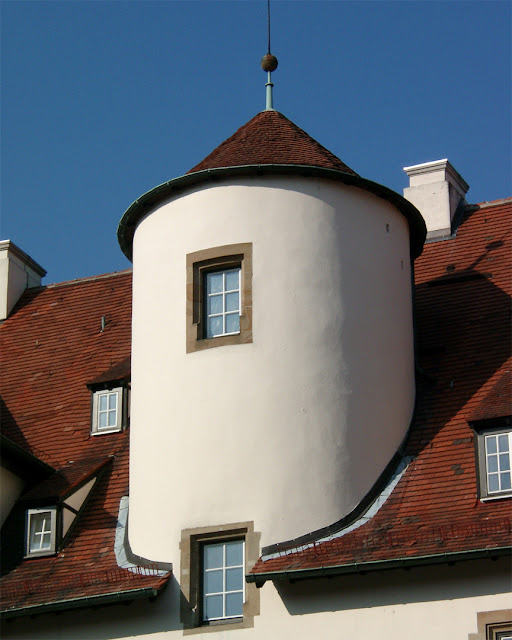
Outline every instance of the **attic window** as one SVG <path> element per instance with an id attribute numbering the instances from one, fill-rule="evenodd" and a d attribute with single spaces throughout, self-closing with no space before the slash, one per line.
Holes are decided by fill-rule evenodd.
<path id="1" fill-rule="evenodd" d="M 31 557 L 36 556 L 50 555 L 54 553 L 56 549 L 56 507 L 50 507 L 39 509 L 27 509 L 26 544 L 26 555 Z"/>
<path id="2" fill-rule="evenodd" d="M 509 425 L 507 428 L 500 428 L 489 429 L 477 433 L 478 441 L 478 460 L 480 472 L 480 493 L 482 499 L 488 499 L 512 496 L 512 430 Z"/>
<path id="3" fill-rule="evenodd" d="M 101 390 L 93 392 L 92 425 L 91 435 L 97 435 L 122 431 L 126 425 L 126 400 L 125 402 L 126 390 L 122 387 Z"/>

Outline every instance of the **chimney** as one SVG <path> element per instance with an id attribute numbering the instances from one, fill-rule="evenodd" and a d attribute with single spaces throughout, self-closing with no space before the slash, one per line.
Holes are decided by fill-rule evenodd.
<path id="1" fill-rule="evenodd" d="M 404 196 L 417 207 L 425 220 L 427 228 L 427 238 L 442 238 L 449 237 L 452 232 L 452 224 L 455 213 L 460 204 L 466 204 L 465 195 L 468 190 L 469 186 L 447 159 L 443 159 L 407 167 L 403 167 L 410 180 L 409 187 L 404 188 Z"/>
<path id="2" fill-rule="evenodd" d="M 9 240 L 4 240 L 0 242 L 0 322 L 5 320 L 23 293 L 28 288 L 32 288 L 40 286 L 42 277 L 46 276 L 46 271 L 29 256 L 13 243 Z"/>

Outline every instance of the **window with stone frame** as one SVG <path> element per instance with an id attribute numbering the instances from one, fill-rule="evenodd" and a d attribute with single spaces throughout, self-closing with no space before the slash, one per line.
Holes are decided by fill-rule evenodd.
<path id="1" fill-rule="evenodd" d="M 188 254 L 186 260 L 187 277 L 186 336 L 186 353 L 227 345 L 243 344 L 252 342 L 252 243 L 242 243 L 211 248 Z"/>

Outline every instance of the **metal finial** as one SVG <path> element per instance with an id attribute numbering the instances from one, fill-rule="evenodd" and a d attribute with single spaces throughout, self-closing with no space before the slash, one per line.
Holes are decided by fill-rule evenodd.
<path id="1" fill-rule="evenodd" d="M 271 54 L 270 35 L 270 0 L 267 0 L 268 44 L 268 53 L 262 58 L 261 63 L 262 69 L 267 72 L 266 95 L 266 110 L 273 110 L 273 84 L 271 78 L 271 73 L 277 69 L 278 61 L 276 57 Z"/>

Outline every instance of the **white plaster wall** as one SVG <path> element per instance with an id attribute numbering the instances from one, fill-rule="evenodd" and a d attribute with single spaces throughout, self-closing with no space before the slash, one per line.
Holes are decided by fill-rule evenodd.
<path id="1" fill-rule="evenodd" d="M 336 640 L 347 638 L 358 638 L 365 640 L 464 640 L 477 631 L 477 613 L 510 609 L 510 563 L 507 558 L 496 561 L 484 560 L 457 564 L 453 567 L 437 566 L 414 568 L 407 571 L 399 570 L 308 581 L 292 584 L 279 584 L 279 592 L 271 582 L 261 588 L 261 615 L 254 617 L 254 628 L 232 631 L 227 627 L 215 627 L 204 633 L 185 636 L 179 621 L 179 587 L 174 580 L 154 602 L 140 601 L 127 606 L 120 605 L 38 616 L 36 623 L 30 618 L 2 622 L 2 640 L 85 640 L 128 639 L 169 640 L 186 637 L 207 640 L 270 640 L 288 638 L 296 640 Z"/>
<path id="2" fill-rule="evenodd" d="M 391 204 L 359 189 L 318 179 L 263 178 L 203 188 L 161 206 L 138 225 L 134 243 L 132 386 L 129 538 L 133 552 L 148 559 L 174 563 L 176 573 L 181 529 L 253 520 L 263 546 L 307 533 L 334 522 L 352 510 L 367 493 L 397 449 L 409 426 L 414 404 L 413 344 L 408 226 L 404 218 Z M 186 254 L 215 246 L 253 242 L 253 344 L 222 347 L 186 354 Z"/>
<path id="3" fill-rule="evenodd" d="M 22 479 L 1 465 L 0 467 L 0 527 L 2 526 L 17 499 L 21 493 L 24 483 Z"/>

